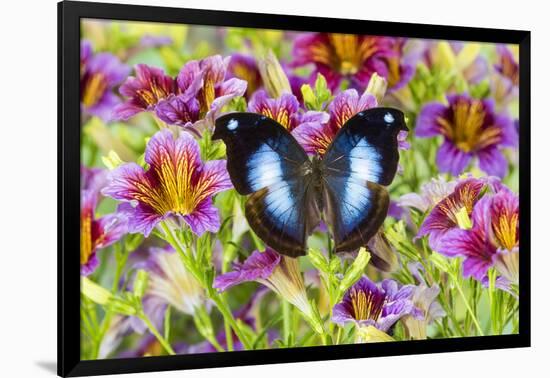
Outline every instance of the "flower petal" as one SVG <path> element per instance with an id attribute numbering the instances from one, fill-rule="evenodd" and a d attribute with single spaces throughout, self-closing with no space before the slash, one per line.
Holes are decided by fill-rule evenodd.
<path id="1" fill-rule="evenodd" d="M 430 137 L 437 136 L 441 134 L 440 130 L 440 126 L 438 120 L 439 117 L 443 117 L 446 110 L 446 106 L 440 103 L 436 102 L 432 102 L 425 105 L 421 110 L 417 118 L 415 132 L 417 136 L 422 137 Z"/>
<path id="2" fill-rule="evenodd" d="M 220 221 L 218 209 L 213 204 L 211 198 L 207 198 L 196 206 L 192 213 L 182 216 L 185 221 L 196 235 L 201 236 L 205 231 L 217 232 L 221 224 Z"/>
<path id="3" fill-rule="evenodd" d="M 461 174 L 467 166 L 473 156 L 469 153 L 464 152 L 460 150 L 451 142 L 447 140 L 444 140 L 436 155 L 436 163 L 439 168 L 442 172 L 448 172 L 455 176 L 457 176 Z"/>

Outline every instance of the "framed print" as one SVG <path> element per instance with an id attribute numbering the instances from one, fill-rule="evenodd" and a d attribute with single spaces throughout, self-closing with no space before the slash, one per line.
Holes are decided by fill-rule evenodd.
<path id="1" fill-rule="evenodd" d="M 58 4 L 59 186 L 59 312 L 58 375 L 74 376 L 519 347 L 530 345 L 530 160 L 530 33 L 520 31 L 64 1 Z"/>

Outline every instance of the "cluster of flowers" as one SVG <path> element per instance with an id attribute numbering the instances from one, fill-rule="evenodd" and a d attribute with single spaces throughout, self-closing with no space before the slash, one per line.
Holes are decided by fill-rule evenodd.
<path id="1" fill-rule="evenodd" d="M 468 45 L 417 41 L 395 38 L 318 33 L 307 33 L 292 39 L 292 60 L 281 63 L 272 54 L 263 59 L 237 53 L 223 59 L 219 54 L 185 62 L 175 77 L 144 63 L 131 68 L 109 52 L 93 53 L 90 42 L 81 42 L 81 110 L 85 116 L 126 124 L 136 115 L 147 114 L 160 128 L 147 141 L 141 162 L 121 162 L 114 153 L 104 160 L 110 169 L 81 167 L 81 274 L 86 281 L 84 295 L 108 309 L 107 328 L 97 337 L 94 358 L 109 356 L 129 332 L 146 333 L 139 346 L 124 356 L 166 353 L 192 353 L 253 348 L 250 332 L 272 347 L 275 339 L 286 338 L 287 346 L 293 345 L 287 335 L 279 335 L 274 327 L 264 332 L 255 315 L 268 290 L 257 289 L 240 310 L 231 312 L 220 293 L 253 280 L 294 306 L 324 343 L 336 343 L 342 340 L 328 331 L 320 312 L 328 314 L 331 323 L 343 331 L 349 322 L 355 326 L 354 340 L 360 342 L 426 338 L 431 323 L 444 329 L 443 321 L 450 309 L 439 303 L 446 294 L 442 279 L 437 283 L 419 246 L 417 259 L 401 256 L 400 244 L 390 237 L 399 224 L 405 225 L 408 243 L 416 249 L 426 237 L 431 254 L 448 257 L 446 264 L 461 260 L 461 279 L 473 278 L 486 288 L 495 286 L 514 297 L 519 280 L 519 196 L 502 183 L 515 157 L 510 152 L 518 145 L 518 124 L 507 112 L 517 95 L 519 66 L 506 46 L 496 48 L 498 62 L 492 66 Z M 207 142 L 217 116 L 226 111 L 245 110 L 272 118 L 288 129 L 308 153 L 322 155 L 345 122 L 358 112 L 386 103 L 406 109 L 415 121 L 414 135 L 436 144 L 435 165 L 446 177 L 435 178 L 393 202 L 398 222 L 389 226 L 387 240 L 383 229 L 368 246 L 373 265 L 380 268 L 380 259 L 393 261 L 371 275 L 361 251 L 348 268 L 346 259 L 323 254 L 309 256 L 316 269 L 313 275 L 303 274 L 298 260 L 286 257 L 267 247 L 264 252 L 253 236 L 245 240 L 241 236 L 251 232 L 244 223 L 239 199 L 232 195 L 214 200 L 215 195 L 232 189 L 223 153 L 212 160 Z M 119 260 L 112 293 L 103 295 L 91 280 L 100 264 L 97 252 L 119 242 L 127 246 L 129 235 L 144 235 L 135 253 Z M 410 99 L 417 97 L 420 65 L 432 73 L 449 68 L 472 88 L 490 76 L 490 87 L 483 97 L 461 90 L 456 81 L 447 86 L 443 94 L 425 97 L 417 105 Z M 157 330 L 170 327 L 169 307 L 191 316 L 204 342 L 171 345 Z M 116 200 L 116 212 L 97 218 L 98 205 L 103 199 Z M 403 159 L 418 140 L 403 133 L 398 136 Z M 213 307 L 218 307 L 227 327 L 218 332 L 210 317 Z M 201 241 L 215 239 L 228 221 L 231 245 L 220 236 L 207 246 Z M 235 245 L 242 242 L 251 254 L 239 263 Z M 124 281 L 119 274 L 122 269 L 147 272 Z M 307 298 L 310 285 L 319 289 L 319 304 Z M 146 39 L 148 46 L 170 45 L 170 40 Z M 463 175 L 468 168 L 486 175 Z M 308 75 L 297 75 L 302 67 L 309 67 Z M 323 295 L 328 296 L 328 306 L 321 305 Z M 395 333 L 398 322 L 404 331 Z"/>

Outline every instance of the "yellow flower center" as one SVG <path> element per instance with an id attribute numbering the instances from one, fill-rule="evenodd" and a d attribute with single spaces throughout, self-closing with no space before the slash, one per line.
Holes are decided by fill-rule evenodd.
<path id="1" fill-rule="evenodd" d="M 442 130 L 443 135 L 452 140 L 459 149 L 465 152 L 472 152 L 497 143 L 500 141 L 501 134 L 501 130 L 493 125 L 484 128 L 485 117 L 486 115 L 481 101 L 477 100 L 470 102 L 466 100 L 460 100 L 452 106 L 452 112 L 453 116 L 451 120 L 443 117 L 438 117 L 437 120 Z"/>
<path id="2" fill-rule="evenodd" d="M 212 104 L 215 98 L 215 84 L 212 80 L 208 80 L 208 78 L 205 78 L 204 84 L 202 89 L 199 95 L 200 101 L 200 110 L 201 114 L 205 114 L 209 111 Z"/>
<path id="3" fill-rule="evenodd" d="M 512 213 L 507 210 L 506 212 L 498 217 L 498 219 L 492 222 L 492 228 L 495 236 L 500 246 L 505 249 L 509 251 L 513 250 L 517 243 L 518 238 L 517 231 L 518 224 L 519 220 L 519 213 Z"/>
<path id="4" fill-rule="evenodd" d="M 246 92 L 248 96 L 251 96 L 256 90 L 259 86 L 259 82 L 258 75 L 253 71 L 243 64 L 235 64 L 233 67 L 233 72 L 236 77 L 241 79 L 247 82 L 247 90 Z"/>
<path id="5" fill-rule="evenodd" d="M 157 104 L 161 100 L 169 96 L 170 92 L 163 87 L 163 86 L 158 83 L 156 79 L 152 78 L 149 82 L 146 89 L 138 89 L 137 94 L 141 99 L 147 106 L 151 106 Z"/>
<path id="6" fill-rule="evenodd" d="M 397 84 L 400 80 L 401 77 L 399 59 L 397 58 L 389 58 L 387 61 L 388 74 L 387 77 L 388 87 L 392 87 Z"/>
<path id="7" fill-rule="evenodd" d="M 284 108 L 280 109 L 275 113 L 273 113 L 272 109 L 266 106 L 262 106 L 259 110 L 260 114 L 264 115 L 276 121 L 283 126 L 288 130 L 290 130 L 291 126 L 291 118 L 289 112 L 285 109 Z"/>
<path id="8" fill-rule="evenodd" d="M 91 75 L 85 83 L 85 84 L 82 96 L 82 103 L 87 107 L 95 105 L 101 98 L 104 94 L 107 87 L 107 83 L 103 74 L 99 73 L 96 73 Z"/>
<path id="9" fill-rule="evenodd" d="M 467 215 L 469 217 L 473 211 L 473 207 L 477 197 L 477 195 L 470 184 L 466 183 L 463 187 L 459 189 L 458 198 L 451 196 L 445 198 L 439 207 L 442 212 L 457 225 L 462 224 L 461 220 Z"/>
<path id="10" fill-rule="evenodd" d="M 167 153 L 163 153 L 160 159 L 160 164 L 154 168 L 155 183 L 143 182 L 136 181 L 132 183 L 137 190 L 132 194 L 137 201 L 147 204 L 159 214 L 164 214 L 171 212 L 182 215 L 188 215 L 205 199 L 213 193 L 212 184 L 214 177 L 202 175 L 197 171 L 197 167 L 193 156 L 192 158 L 187 151 L 183 150 L 177 152 L 176 156 L 170 157 Z M 195 178 L 195 183 L 191 180 Z"/>
<path id="11" fill-rule="evenodd" d="M 310 47 L 314 61 L 318 62 L 329 66 L 343 75 L 354 75 L 359 71 L 365 61 L 376 51 L 375 38 L 360 38 L 356 35 L 346 34 L 328 34 L 329 44 L 316 43 Z"/>
<path id="12" fill-rule="evenodd" d="M 371 319 L 376 321 L 380 316 L 382 312 L 383 306 L 383 301 L 377 300 L 372 293 L 366 293 L 365 291 L 359 290 L 352 288 L 350 293 L 351 297 L 351 301 L 352 305 L 354 318 L 357 320 L 362 320 Z"/>
<path id="13" fill-rule="evenodd" d="M 80 264 L 82 265 L 87 263 L 91 255 L 93 250 L 92 239 L 92 218 L 91 214 L 83 214 L 81 217 L 81 222 L 80 245 Z"/>

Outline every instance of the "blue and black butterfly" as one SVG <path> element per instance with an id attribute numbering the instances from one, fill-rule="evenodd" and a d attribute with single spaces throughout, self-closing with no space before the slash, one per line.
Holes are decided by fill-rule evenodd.
<path id="1" fill-rule="evenodd" d="M 273 119 L 254 113 L 229 113 L 217 119 L 213 139 L 222 139 L 226 146 L 228 171 L 235 189 L 242 195 L 250 195 L 245 205 L 245 215 L 252 230 L 268 245 L 280 253 L 294 257 L 306 254 L 308 237 L 322 220 L 328 225 L 334 240 L 336 252 L 352 251 L 366 244 L 378 230 L 386 217 L 389 205 L 389 195 L 386 187 L 392 182 L 397 170 L 399 157 L 397 136 L 400 130 L 407 130 L 403 113 L 394 108 L 373 108 L 359 113 L 348 120 L 338 132 L 322 158 L 317 156 L 310 159 L 304 150 L 289 132 Z"/>

